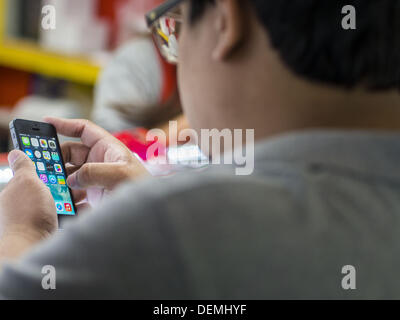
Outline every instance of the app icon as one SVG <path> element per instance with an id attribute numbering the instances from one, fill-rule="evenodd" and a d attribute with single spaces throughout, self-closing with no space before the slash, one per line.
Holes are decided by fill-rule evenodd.
<path id="1" fill-rule="evenodd" d="M 31 138 L 31 143 L 33 147 L 39 147 L 39 143 L 38 139 L 34 138 Z"/>
<path id="2" fill-rule="evenodd" d="M 40 139 L 40 146 L 43 148 L 47 148 L 48 146 L 47 141 L 44 139 Z"/>
<path id="3" fill-rule="evenodd" d="M 41 181 L 47 184 L 48 182 L 48 178 L 46 174 L 40 174 L 40 180 L 43 180 Z"/>
<path id="4" fill-rule="evenodd" d="M 50 148 L 55 149 L 56 149 L 56 143 L 54 141 L 50 140 L 48 142 Z"/>
<path id="5" fill-rule="evenodd" d="M 54 161 L 59 161 L 60 160 L 59 156 L 57 152 L 53 152 L 52 151 L 51 156 Z"/>
<path id="6" fill-rule="evenodd" d="M 54 166 L 55 172 L 60 173 L 64 172 L 62 170 L 62 169 L 61 165 L 57 164 L 54 164 Z"/>
<path id="7" fill-rule="evenodd" d="M 25 149 L 25 152 L 28 157 L 32 159 L 34 158 L 32 150 L 28 149 Z"/>
<path id="8" fill-rule="evenodd" d="M 63 185 L 67 184 L 66 183 L 65 178 L 61 176 L 57 176 L 58 184 Z"/>
<path id="9" fill-rule="evenodd" d="M 22 142 L 24 146 L 28 146 L 32 145 L 30 143 L 30 139 L 27 137 L 22 137 Z"/>
<path id="10" fill-rule="evenodd" d="M 57 184 L 57 180 L 56 176 L 52 175 L 49 175 L 48 178 L 50 183 L 53 184 Z"/>
<path id="11" fill-rule="evenodd" d="M 41 152 L 36 150 L 35 153 L 34 152 L 36 158 L 40 159 L 42 157 Z"/>
<path id="12" fill-rule="evenodd" d="M 37 169 L 40 171 L 45 171 L 45 167 L 44 163 L 40 162 L 35 163 L 37 164 Z"/>
<path id="13" fill-rule="evenodd" d="M 64 210 L 63 205 L 62 203 L 58 202 L 56 202 L 56 206 L 57 212 L 62 212 Z"/>
<path id="14" fill-rule="evenodd" d="M 53 165 L 51 163 L 47 163 L 46 166 L 46 170 L 49 172 L 53 172 L 54 170 Z"/>
<path id="15" fill-rule="evenodd" d="M 51 160 L 51 157 L 49 152 L 47 151 L 43 151 L 43 158 L 46 160 Z"/>
<path id="16" fill-rule="evenodd" d="M 70 203 L 64 203 L 65 210 L 68 212 L 71 212 L 72 211 L 72 207 Z"/>

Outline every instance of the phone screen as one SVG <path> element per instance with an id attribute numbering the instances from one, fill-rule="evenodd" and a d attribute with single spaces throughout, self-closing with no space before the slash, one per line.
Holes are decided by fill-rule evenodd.
<path id="1" fill-rule="evenodd" d="M 65 215 L 72 216 L 76 214 L 73 203 L 71 194 L 66 182 L 66 174 L 64 171 L 65 168 L 63 163 L 60 149 L 55 137 L 38 136 L 19 133 L 20 146 L 23 152 L 34 162 L 38 176 L 43 183 L 49 188 L 54 199 L 58 215 Z"/>

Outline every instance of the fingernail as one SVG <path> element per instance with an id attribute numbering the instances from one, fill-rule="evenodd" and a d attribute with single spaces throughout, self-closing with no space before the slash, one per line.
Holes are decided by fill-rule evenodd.
<path id="1" fill-rule="evenodd" d="M 8 156 L 8 161 L 10 166 L 13 167 L 14 164 L 20 156 L 20 152 L 15 150 L 14 150 L 10 152 Z"/>
<path id="2" fill-rule="evenodd" d="M 70 188 L 75 188 L 77 186 L 76 181 L 76 174 L 74 174 L 70 175 L 67 179 L 67 183 Z"/>

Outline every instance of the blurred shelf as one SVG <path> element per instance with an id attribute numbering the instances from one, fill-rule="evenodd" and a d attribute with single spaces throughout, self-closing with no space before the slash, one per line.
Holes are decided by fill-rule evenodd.
<path id="1" fill-rule="evenodd" d="M 0 66 L 12 68 L 24 71 L 67 80 L 77 83 L 89 85 L 94 85 L 101 68 L 100 65 L 84 57 L 70 56 L 49 52 L 40 48 L 36 45 L 28 42 L 16 40 L 4 40 L 0 44 Z"/>
<path id="2" fill-rule="evenodd" d="M 0 41 L 2 41 L 3 37 L 4 37 L 6 21 L 5 20 L 6 17 L 5 16 L 6 9 L 5 7 L 6 5 L 5 0 L 0 0 Z"/>

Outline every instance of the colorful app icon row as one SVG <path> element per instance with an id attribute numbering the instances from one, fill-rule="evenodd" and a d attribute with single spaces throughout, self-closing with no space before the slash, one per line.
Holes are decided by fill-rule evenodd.
<path id="1" fill-rule="evenodd" d="M 48 176 L 45 174 L 40 174 L 39 176 L 42 182 L 43 182 L 46 184 L 51 183 L 49 184 L 53 184 L 66 185 L 66 182 L 64 177 L 62 176 L 48 175 Z"/>
<path id="2" fill-rule="evenodd" d="M 30 149 L 25 149 L 25 153 L 32 159 L 34 159 L 35 156 L 37 159 L 41 159 L 42 157 L 46 160 L 51 161 L 49 160 L 60 161 L 60 158 L 58 153 L 56 152 L 51 152 L 45 151 L 41 152 L 37 150 L 34 152 Z"/>
<path id="3" fill-rule="evenodd" d="M 72 207 L 71 203 L 68 203 L 56 202 L 56 208 L 58 213 L 64 212 L 64 211 L 68 212 L 72 212 Z"/>
<path id="4" fill-rule="evenodd" d="M 32 145 L 34 147 L 39 147 L 46 148 L 50 147 L 52 149 L 56 149 L 57 147 L 55 141 L 51 140 L 41 139 L 25 137 L 25 136 L 21 138 L 22 140 L 23 145 L 28 147 Z"/>
<path id="5" fill-rule="evenodd" d="M 63 173 L 62 166 L 59 164 L 55 164 L 53 165 L 49 164 L 45 166 L 46 165 L 42 162 L 36 162 L 36 166 L 38 171 L 43 171 L 43 172 L 47 170 L 48 171 L 52 172 L 53 170 L 57 173 Z"/>

